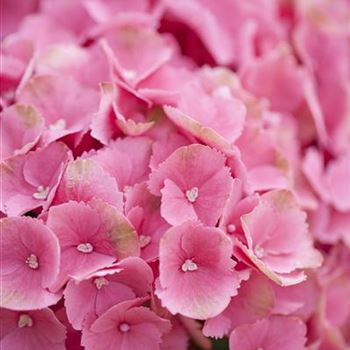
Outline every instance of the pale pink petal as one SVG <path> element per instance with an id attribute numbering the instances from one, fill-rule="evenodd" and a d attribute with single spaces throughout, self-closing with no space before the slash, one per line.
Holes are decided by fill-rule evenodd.
<path id="1" fill-rule="evenodd" d="M 176 149 L 180 147 L 189 145 L 189 140 L 182 135 L 174 132 L 169 133 L 165 139 L 154 142 L 152 146 L 152 156 L 150 162 L 150 166 L 152 170 L 156 168 L 173 153 Z"/>

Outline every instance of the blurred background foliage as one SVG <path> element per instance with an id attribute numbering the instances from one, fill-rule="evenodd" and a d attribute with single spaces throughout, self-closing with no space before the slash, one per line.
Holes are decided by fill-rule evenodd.
<path id="1" fill-rule="evenodd" d="M 216 340 L 217 339 L 213 339 L 212 342 L 212 348 L 211 350 L 229 350 L 228 339 L 226 336 L 225 338 Z M 197 346 L 196 346 L 193 344 L 192 343 L 189 349 L 192 350 L 203 350 Z"/>

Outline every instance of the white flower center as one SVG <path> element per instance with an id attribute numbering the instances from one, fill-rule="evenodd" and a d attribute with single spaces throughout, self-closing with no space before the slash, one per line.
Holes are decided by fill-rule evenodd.
<path id="1" fill-rule="evenodd" d="M 226 99 L 230 99 L 232 96 L 231 92 L 229 87 L 225 85 L 222 85 L 215 89 L 212 94 L 213 94 L 214 97 L 220 97 Z"/>
<path id="2" fill-rule="evenodd" d="M 151 240 L 151 237 L 148 235 L 140 235 L 139 238 L 139 243 L 141 248 L 143 248 L 150 244 Z"/>
<path id="3" fill-rule="evenodd" d="M 53 131 L 58 131 L 66 129 L 66 121 L 63 119 L 58 119 L 57 121 L 49 126 L 49 129 Z"/>
<path id="4" fill-rule="evenodd" d="M 96 278 L 94 281 L 95 284 L 97 289 L 99 290 L 104 286 L 105 286 L 109 285 L 109 281 L 106 278 L 102 277 L 98 277 L 100 278 Z"/>
<path id="5" fill-rule="evenodd" d="M 234 224 L 229 224 L 227 227 L 227 231 L 230 233 L 234 233 L 232 232 L 236 231 L 236 226 Z"/>
<path id="6" fill-rule="evenodd" d="M 119 326 L 119 330 L 124 333 L 128 332 L 130 329 L 130 327 L 128 323 L 123 322 L 123 324 L 122 322 Z"/>
<path id="7" fill-rule="evenodd" d="M 32 194 L 33 198 L 40 200 L 45 200 L 47 198 L 49 191 L 49 187 L 47 186 L 45 187 L 41 185 L 39 186 L 38 186 L 35 193 Z"/>
<path id="8" fill-rule="evenodd" d="M 33 323 L 33 321 L 31 317 L 27 314 L 21 314 L 18 321 L 18 327 L 21 328 L 28 327 L 32 327 Z"/>
<path id="9" fill-rule="evenodd" d="M 123 193 L 126 194 L 130 191 L 131 187 L 132 186 L 125 185 L 123 189 Z"/>
<path id="10" fill-rule="evenodd" d="M 196 271 L 198 268 L 197 264 L 192 261 L 192 259 L 186 259 L 184 263 L 182 264 L 181 268 L 183 272 L 187 272 L 188 271 L 193 272 L 191 271 Z"/>
<path id="11" fill-rule="evenodd" d="M 128 80 L 134 80 L 137 75 L 136 71 L 134 70 L 132 70 L 126 69 L 122 71 L 123 77 Z"/>
<path id="12" fill-rule="evenodd" d="M 257 258 L 261 259 L 262 258 L 265 256 L 265 252 L 264 248 L 263 248 L 259 245 L 258 245 L 254 248 L 254 252 Z"/>
<path id="13" fill-rule="evenodd" d="M 78 251 L 84 253 L 91 253 L 93 250 L 93 248 L 92 244 L 88 243 L 82 243 L 78 245 L 77 248 Z"/>
<path id="14" fill-rule="evenodd" d="M 37 256 L 33 254 L 30 254 L 27 258 L 25 262 L 28 266 L 30 268 L 35 270 L 36 269 L 39 267 L 39 264 Z"/>
<path id="15" fill-rule="evenodd" d="M 198 197 L 199 191 L 200 190 L 196 187 L 194 187 L 191 189 L 186 191 L 186 193 L 185 193 L 187 198 L 189 202 L 194 203 Z"/>

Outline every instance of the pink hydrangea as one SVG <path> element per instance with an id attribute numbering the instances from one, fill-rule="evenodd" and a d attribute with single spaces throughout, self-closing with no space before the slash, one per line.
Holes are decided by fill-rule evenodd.
<path id="1" fill-rule="evenodd" d="M 322 242 L 327 243 L 333 243 L 341 240 L 350 247 L 350 237 L 349 230 L 350 226 L 349 187 L 347 185 L 350 174 L 350 169 L 349 165 L 350 159 L 350 153 L 348 152 L 329 162 L 325 168 L 323 155 L 315 149 L 311 148 L 306 152 L 303 164 L 303 172 L 313 190 L 320 199 L 316 208 L 310 211 L 310 223 L 312 233 Z"/>
<path id="2" fill-rule="evenodd" d="M 148 295 L 151 291 L 153 279 L 153 274 L 151 269 L 142 259 L 135 257 L 131 257 L 122 260 L 117 264 L 115 264 L 86 276 L 83 280 L 73 280 L 69 281 L 64 293 L 65 303 L 68 318 L 75 329 L 83 329 L 84 319 L 94 316 L 99 316 L 112 306 L 123 301 L 135 299 L 137 297 L 143 297 Z"/>
<path id="3" fill-rule="evenodd" d="M 160 243 L 160 274 L 157 286 L 156 293 L 161 300 L 163 306 L 167 307 L 172 313 L 179 313 L 185 316 L 202 319 L 206 319 L 217 315 L 228 305 L 231 296 L 236 295 L 240 282 L 240 274 L 234 270 L 235 262 L 231 259 L 232 251 L 232 242 L 222 231 L 216 228 L 206 227 L 196 221 L 189 221 L 167 230 Z M 216 281 L 213 285 L 211 281 Z"/>
<path id="4" fill-rule="evenodd" d="M 250 263 L 277 283 L 284 286 L 296 284 L 302 282 L 306 277 L 302 269 L 317 268 L 322 264 L 322 256 L 312 245 L 312 241 L 307 229 L 306 218 L 306 213 L 301 210 L 290 192 L 283 190 L 268 192 L 260 197 L 259 203 L 250 213 L 246 214 L 241 217 L 245 238 L 245 244 L 237 240 L 237 254 L 239 255 L 243 252 Z"/>
<path id="5" fill-rule="evenodd" d="M 0 125 L 3 133 L 1 152 L 1 160 L 4 160 L 12 156 L 26 153 L 37 144 L 44 128 L 44 121 L 40 114 L 31 106 L 17 104 L 7 108 L 1 113 Z"/>
<path id="6" fill-rule="evenodd" d="M 120 348 L 122 350 L 134 349 L 139 350 L 147 348 L 156 350 L 160 349 L 160 344 L 162 340 L 162 336 L 170 330 L 171 326 L 169 321 L 161 318 L 153 312 L 145 307 L 141 306 L 144 299 L 135 299 L 137 300 L 126 301 L 113 306 L 104 313 L 92 323 L 90 327 L 83 330 L 82 344 L 88 349 L 104 349 L 114 347 Z"/>
<path id="7" fill-rule="evenodd" d="M 350 235 L 350 81 L 349 0 L 125 0 L 1 0 L 0 95 L 0 264 L 0 347 L 6 350 L 96 350 L 218 350 L 344 350 L 350 347 L 349 263 Z"/>
<path id="8" fill-rule="evenodd" d="M 63 143 L 52 143 L 44 148 L 37 149 L 24 155 L 13 156 L 0 164 L 0 171 L 2 182 L 1 211 L 10 216 L 16 216 L 24 214 L 27 212 L 41 207 L 47 209 L 52 201 L 66 165 L 70 157 L 70 151 Z"/>
<path id="9" fill-rule="evenodd" d="M 296 318 L 280 316 L 273 316 L 273 317 L 257 321 L 252 324 L 248 324 L 237 327 L 230 335 L 230 348 L 233 349 L 252 350 L 265 348 L 273 350 L 305 350 L 307 349 L 305 345 L 306 341 L 306 327 L 304 323 Z"/>
<path id="10" fill-rule="evenodd" d="M 66 334 L 66 330 L 63 324 L 59 322 L 59 321 L 52 310 L 48 308 L 45 308 L 40 310 L 22 311 L 12 311 L 4 309 L 0 310 L 1 337 L 0 344 L 1 348 L 14 350 L 15 349 L 24 348 L 43 350 L 49 349 L 58 350 L 62 350 L 66 349 L 65 344 Z"/>
<path id="11" fill-rule="evenodd" d="M 137 231 L 141 252 L 141 257 L 147 261 L 155 261 L 159 256 L 159 242 L 162 236 L 170 226 L 162 217 L 160 213 L 160 207 L 161 203 L 160 198 L 151 194 L 148 189 L 146 183 L 140 183 L 142 184 L 137 184 L 126 193 L 125 204 L 125 211 L 126 215 Z"/>
<path id="12" fill-rule="evenodd" d="M 0 256 L 2 269 L 1 270 L 1 306 L 13 310 L 27 310 L 38 309 L 53 305 L 61 298 L 61 293 L 52 293 L 49 289 L 53 284 L 58 276 L 59 270 L 60 251 L 58 241 L 54 233 L 39 220 L 24 217 L 6 218 L 1 219 L 1 252 Z"/>
<path id="13" fill-rule="evenodd" d="M 103 169 L 113 177 L 116 179 L 119 190 L 127 192 L 129 187 L 146 180 L 150 170 L 148 165 L 150 160 L 151 152 L 151 140 L 145 137 L 130 138 L 118 139 L 110 144 L 108 148 L 104 148 L 91 155 L 89 158 L 100 164 Z"/>
<path id="14" fill-rule="evenodd" d="M 67 202 L 71 200 L 79 202 L 82 201 L 87 203 L 92 200 L 98 198 L 116 207 L 120 211 L 122 211 L 123 205 L 123 194 L 119 191 L 117 180 L 110 175 L 96 162 L 90 159 L 83 159 L 79 158 L 68 163 L 59 186 L 58 187 L 53 203 L 55 205 Z M 103 182 L 98 181 L 103 178 Z"/>
<path id="15" fill-rule="evenodd" d="M 225 85 L 216 86 L 212 89 L 209 89 L 198 81 L 193 81 L 185 85 L 181 91 L 177 105 L 178 111 L 168 107 L 166 110 L 169 118 L 190 132 L 192 131 L 190 127 L 191 123 L 196 123 L 202 127 L 206 127 L 213 135 L 217 135 L 228 143 L 232 143 L 240 136 L 243 127 L 246 110 L 244 104 L 238 99 L 233 96 L 229 86 Z M 177 114 L 181 119 L 181 112 L 185 115 L 182 122 L 175 117 Z M 201 136 L 194 133 L 196 137 Z M 196 101 L 201 101 L 200 105 Z"/>
<path id="16" fill-rule="evenodd" d="M 221 338 L 225 335 L 227 336 L 237 327 L 244 324 L 252 323 L 258 320 L 269 316 L 272 312 L 275 302 L 275 297 L 272 285 L 267 278 L 260 274 L 252 273 L 249 277 L 248 281 L 243 281 L 236 297 L 232 298 L 226 309 L 218 315 L 207 320 L 203 328 L 203 333 L 207 336 Z"/>
<path id="17" fill-rule="evenodd" d="M 20 92 L 18 98 L 21 103 L 34 105 L 44 118 L 46 129 L 43 135 L 43 142 L 48 143 L 71 134 L 77 134 L 86 132 L 93 113 L 97 112 L 98 102 L 98 96 L 97 92 L 91 89 L 80 86 L 74 79 L 55 75 L 42 75 L 34 78 L 28 82 Z M 66 95 L 67 100 L 63 101 Z M 74 103 L 79 100 L 79 104 Z M 77 138 L 76 143 L 80 142 Z"/>
<path id="18" fill-rule="evenodd" d="M 199 144 L 179 148 L 154 170 L 150 176 L 149 185 L 150 190 L 153 194 L 162 196 L 161 211 L 162 216 L 172 225 L 180 224 L 189 219 L 198 219 L 208 225 L 215 225 L 220 217 L 225 203 L 228 198 L 232 184 L 229 168 L 225 166 L 225 157 L 217 151 L 208 147 Z"/>
<path id="19" fill-rule="evenodd" d="M 118 259 L 130 256 L 137 256 L 139 253 L 139 243 L 134 228 L 124 216 L 114 207 L 100 200 L 95 200 L 88 205 L 82 202 L 76 202 L 72 201 L 56 206 L 51 207 L 48 213 L 47 220 L 47 225 L 55 234 L 58 238 L 61 250 L 61 255 L 60 272 L 55 284 L 55 289 L 61 287 L 70 277 L 81 278 L 99 269 L 109 266 Z"/>

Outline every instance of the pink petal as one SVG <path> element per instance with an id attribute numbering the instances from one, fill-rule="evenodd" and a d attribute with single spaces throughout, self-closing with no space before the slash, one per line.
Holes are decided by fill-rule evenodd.
<path id="1" fill-rule="evenodd" d="M 1 219 L 1 263 L 2 267 L 1 280 L 1 307 L 5 307 L 13 310 L 29 310 L 47 307 L 54 304 L 61 298 L 61 294 L 55 294 L 48 291 L 48 289 L 53 283 L 58 275 L 60 254 L 58 241 L 52 231 L 42 224 L 39 220 L 26 217 L 20 217 L 18 218 L 7 218 Z"/>
<path id="2" fill-rule="evenodd" d="M 162 196 L 161 213 L 162 216 L 169 224 L 174 225 L 180 224 L 188 220 L 192 219 L 196 220 L 198 218 L 193 206 L 187 199 L 183 191 L 175 185 L 177 184 L 167 178 L 164 182 L 164 186 L 161 191 Z"/>
<path id="3" fill-rule="evenodd" d="M 57 282 L 57 286 L 65 282 L 69 276 L 80 278 L 99 269 L 107 266 L 114 262 L 117 258 L 122 258 L 131 255 L 139 255 L 139 248 L 136 233 L 128 221 L 113 207 L 101 201 L 95 200 L 88 205 L 81 202 L 70 202 L 56 206 L 50 208 L 47 221 L 47 225 L 52 229 L 59 239 L 62 253 L 60 276 Z"/>
<path id="4" fill-rule="evenodd" d="M 228 304 L 231 296 L 236 294 L 236 290 L 239 285 L 239 280 L 237 272 L 233 270 L 234 262 L 230 259 L 232 251 L 232 244 L 222 231 L 215 228 L 205 227 L 196 222 L 189 221 L 181 225 L 169 229 L 162 238 L 160 245 L 160 275 L 156 289 L 156 294 L 162 301 L 162 305 L 166 307 L 174 314 L 178 313 L 190 317 L 204 319 L 215 316 L 221 312 Z M 191 270 L 186 269 L 191 267 Z"/>
<path id="5" fill-rule="evenodd" d="M 64 169 L 71 155 L 68 148 L 63 143 L 52 143 L 46 147 L 32 152 L 26 155 L 16 156 L 1 163 L 0 170 L 3 183 L 2 187 L 1 210 L 10 216 L 15 216 L 23 214 L 33 209 L 41 207 L 45 209 L 49 206 L 53 198 Z"/>
<path id="6" fill-rule="evenodd" d="M 116 207 L 120 212 L 123 207 L 123 194 L 118 189 L 118 185 L 115 179 L 113 178 L 97 164 L 97 163 L 90 159 L 83 159 L 79 158 L 74 161 L 69 163 L 66 169 L 59 186 L 54 200 L 54 204 L 59 204 L 71 200 L 88 202 L 95 198 L 98 198 Z M 103 182 L 99 181 L 103 178 Z"/>
<path id="7" fill-rule="evenodd" d="M 306 340 L 305 336 L 306 332 L 306 326 L 299 319 L 280 316 L 274 316 L 269 318 L 258 321 L 253 324 L 245 325 L 240 326 L 233 331 L 230 336 L 230 348 L 244 350 L 253 350 L 261 348 L 266 348 L 272 350 L 306 350 L 305 344 Z"/>
<path id="8" fill-rule="evenodd" d="M 0 342 L 1 348 L 10 350 L 23 349 L 33 349 L 44 350 L 48 349 L 57 350 L 65 350 L 66 329 L 58 320 L 51 309 L 46 308 L 41 310 L 34 311 L 16 312 L 5 310 L 1 310 L 0 322 L 2 328 L 10 323 L 12 324 L 12 329 L 7 332 Z M 23 323 L 25 319 L 28 323 Z"/>
<path id="9" fill-rule="evenodd" d="M 169 321 L 161 318 L 147 308 L 139 306 L 143 300 L 137 300 L 123 302 L 111 307 L 94 322 L 89 330 L 84 328 L 83 332 L 82 343 L 87 350 L 99 348 L 110 349 L 117 347 L 122 350 L 126 350 L 131 348 L 141 350 L 145 346 L 151 349 L 159 349 L 159 345 L 163 334 L 169 331 L 171 326 Z M 125 324 L 129 327 L 123 333 L 119 328 L 121 324 Z"/>
<path id="10" fill-rule="evenodd" d="M 335 208 L 342 212 L 350 211 L 350 188 L 349 184 L 350 170 L 350 152 L 333 161 L 327 166 L 327 182 L 329 189 L 332 203 L 334 204 Z"/>
<path id="11" fill-rule="evenodd" d="M 44 118 L 47 129 L 44 136 L 44 140 L 48 143 L 67 135 L 79 132 L 86 132 L 93 113 L 97 111 L 98 96 L 96 92 L 90 89 L 80 86 L 74 79 L 61 76 L 50 75 L 33 77 L 21 91 L 18 100 L 22 103 L 30 104 L 34 105 Z M 74 102 L 78 100 L 82 102 L 78 104 Z M 62 96 L 64 96 L 63 102 L 62 104 Z"/>
<path id="12" fill-rule="evenodd" d="M 160 35 L 151 28 L 144 26 L 124 25 L 126 26 L 117 26 L 104 34 L 104 37 L 114 53 L 114 66 L 121 78 L 130 85 L 134 86 L 147 77 L 167 61 L 169 60 L 173 52 L 173 48 L 169 39 L 165 36 Z"/>
<path id="13" fill-rule="evenodd" d="M 79 281 L 69 281 L 64 293 L 68 317 L 75 329 L 82 329 L 84 320 L 89 313 L 99 316 L 109 308 L 122 301 L 133 299 L 137 296 L 139 297 L 146 296 L 151 289 L 151 284 L 153 280 L 153 274 L 149 266 L 139 258 L 132 257 L 119 261 L 121 262 L 111 267 L 97 272 L 87 276 L 85 280 Z"/>
<path id="14" fill-rule="evenodd" d="M 1 114 L 1 128 L 3 131 L 2 137 L 1 160 L 2 160 L 15 155 L 27 153 L 38 141 L 43 130 L 44 122 L 42 118 L 32 106 L 19 105 L 14 105 L 4 110 Z"/>
<path id="15" fill-rule="evenodd" d="M 275 303 L 275 297 L 272 283 L 267 278 L 260 274 L 253 272 L 247 281 L 243 281 L 238 294 L 232 298 L 229 305 L 222 313 L 215 317 L 207 320 L 204 325 L 203 332 L 206 336 L 217 337 L 221 338 L 225 335 L 229 335 L 232 330 L 241 325 L 248 323 L 252 323 L 262 318 L 267 317 L 271 314 Z"/>
<path id="16" fill-rule="evenodd" d="M 151 194 L 148 189 L 146 183 L 142 183 L 134 186 L 131 190 L 126 193 L 125 211 L 129 220 L 135 227 L 139 235 L 141 251 L 141 257 L 147 261 L 152 261 L 157 259 L 159 255 L 159 241 L 163 234 L 170 226 L 161 216 L 159 208 L 161 204 L 160 198 Z M 144 244 L 141 243 L 142 238 L 146 240 Z"/>
<path id="17" fill-rule="evenodd" d="M 128 137 L 123 139 L 119 139 L 110 144 L 108 148 L 101 149 L 96 154 L 91 156 L 91 159 L 95 161 L 99 164 L 111 175 L 116 179 L 120 190 L 124 190 L 128 186 L 132 186 L 135 184 L 147 179 L 148 174 L 150 170 L 148 165 L 150 160 L 151 152 L 151 140 L 145 137 L 136 137 L 134 138 Z"/>
<path id="18" fill-rule="evenodd" d="M 185 114 L 204 127 L 211 129 L 225 139 L 230 144 L 234 142 L 241 134 L 245 117 L 246 110 L 244 104 L 239 100 L 233 97 L 228 86 L 223 85 L 215 88 L 211 91 L 206 91 L 203 86 L 196 82 L 187 84 L 182 90 L 177 107 L 181 112 Z M 220 89 L 222 89 L 226 92 L 222 93 Z M 201 100 L 200 104 L 195 102 Z"/>

